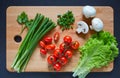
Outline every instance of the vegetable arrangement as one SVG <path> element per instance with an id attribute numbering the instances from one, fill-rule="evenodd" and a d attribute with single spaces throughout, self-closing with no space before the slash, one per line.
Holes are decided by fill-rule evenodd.
<path id="1" fill-rule="evenodd" d="M 94 7 L 90 6 L 87 6 L 83 7 L 83 14 L 87 19 L 91 18 L 93 18 L 92 20 L 92 25 L 90 25 L 90 29 L 95 31 L 98 33 L 93 34 L 82 47 L 79 48 L 80 53 L 81 55 L 78 65 L 74 71 L 73 76 L 74 77 L 78 76 L 80 78 L 85 78 L 90 71 L 94 68 L 101 68 L 103 66 L 107 66 L 110 62 L 114 61 L 115 57 L 117 57 L 119 52 L 118 51 L 117 45 L 118 45 L 115 37 L 110 34 L 109 32 L 103 31 L 102 32 L 103 28 L 104 25 L 103 22 L 100 18 L 94 18 L 92 17 L 95 17 L 96 13 L 96 9 Z M 77 25 L 78 25 L 78 29 L 77 27 L 76 31 L 78 34 L 82 32 L 82 33 L 87 34 L 88 30 L 89 30 L 88 27 L 87 23 L 83 21 L 79 21 Z"/>
<path id="2" fill-rule="evenodd" d="M 19 48 L 18 53 L 17 53 L 13 63 L 11 67 L 16 71 L 19 72 L 24 71 L 27 65 L 34 50 L 40 39 L 47 33 L 51 30 L 56 27 L 55 23 L 53 21 L 41 14 L 36 14 L 36 15 L 32 24 L 31 24 L 29 29 L 22 43 Z M 22 13 L 26 18 L 25 12 L 24 14 Z M 19 19 L 19 16 L 18 17 Z"/>
<path id="3" fill-rule="evenodd" d="M 85 78 L 88 73 L 94 68 L 99 68 L 103 66 L 106 66 L 115 59 L 116 56 L 117 58 L 118 54 L 117 42 L 115 38 L 115 37 L 110 34 L 111 33 L 104 31 L 100 31 L 102 32 L 99 32 L 95 34 L 94 33 L 83 46 L 79 48 L 79 50 L 81 53 L 81 55 L 78 65 L 74 71 L 73 76 L 74 77 L 79 76 L 79 78 Z"/>
<path id="4" fill-rule="evenodd" d="M 48 37 L 46 37 L 42 40 L 39 42 L 39 46 L 42 47 L 40 49 L 40 53 L 44 55 L 46 55 L 47 52 L 50 51 L 54 50 L 56 46 L 54 45 L 56 44 L 52 44 L 52 39 L 53 41 L 52 37 L 46 36 Z M 56 43 L 59 39 L 59 35 L 60 37 L 59 32 L 56 32 L 54 35 L 54 40 Z"/>
<path id="5" fill-rule="evenodd" d="M 77 50 L 78 49 L 80 44 L 79 43 L 78 41 L 72 41 L 72 38 L 69 36 L 65 36 L 63 39 L 64 42 L 61 43 L 59 47 L 60 48 L 54 48 L 57 46 L 54 44 L 52 44 L 52 37 L 46 37 L 41 41 L 39 42 L 41 49 L 40 47 L 40 52 L 42 55 L 46 55 L 47 52 L 51 52 L 52 50 L 53 54 L 52 54 L 47 57 L 47 61 L 49 65 L 49 67 L 54 67 L 51 69 L 54 69 L 56 71 L 60 71 L 62 67 L 63 66 L 67 64 L 68 63 L 68 59 L 71 59 L 73 54 L 73 51 L 71 50 Z M 58 32 L 57 31 L 54 35 L 54 36 L 55 43 L 57 39 L 57 42 L 60 36 Z"/>
<path id="6" fill-rule="evenodd" d="M 73 54 L 72 48 L 73 49 L 75 49 L 73 50 L 78 49 L 79 45 L 78 41 L 73 41 L 75 42 L 73 45 L 72 38 L 69 36 L 65 36 L 63 39 L 64 42 L 61 43 L 59 47 L 60 48 L 58 48 L 53 51 L 53 55 L 48 56 L 47 60 L 50 65 L 52 65 L 55 71 L 60 71 L 62 67 L 63 66 L 67 64 L 68 63 L 68 59 L 71 59 Z"/>
<path id="7" fill-rule="evenodd" d="M 73 55 L 74 50 L 79 50 L 81 57 L 80 55 L 80 59 L 78 65 L 74 71 L 73 76 L 74 77 L 79 76 L 79 78 L 85 78 L 88 73 L 94 68 L 99 68 L 103 66 L 106 66 L 115 59 L 118 55 L 118 50 L 117 45 L 118 45 L 116 40 L 114 36 L 112 36 L 109 32 L 103 31 L 103 27 L 104 27 L 103 21 L 99 18 L 96 18 L 96 10 L 94 7 L 90 6 L 85 6 L 82 11 L 84 16 L 85 16 L 87 19 L 92 18 L 91 24 L 89 27 L 88 25 L 85 21 L 81 21 L 77 22 L 77 27 L 76 31 L 79 35 L 82 31 L 83 34 L 87 34 L 89 32 L 89 28 L 92 30 L 96 31 L 96 33 L 92 35 L 82 47 L 79 47 L 80 45 L 78 41 L 73 41 L 71 36 L 68 36 L 68 35 L 63 38 L 63 42 L 60 43 L 58 48 L 56 45 L 56 44 L 60 38 L 60 34 L 59 32 L 55 32 L 52 38 L 48 36 L 43 38 L 43 36 L 51 30 L 56 27 L 55 23 L 53 21 L 41 14 L 37 14 L 35 18 L 29 20 L 27 14 L 24 12 L 23 12 L 18 16 L 17 21 L 19 24 L 24 25 L 21 32 L 22 33 L 25 28 L 28 28 L 28 31 L 20 47 L 12 65 L 12 67 L 15 71 L 20 72 L 24 71 L 29 61 L 32 54 L 38 43 L 39 43 L 40 49 L 40 53 L 41 55 L 45 55 L 49 52 L 53 52 L 47 58 L 48 65 L 52 66 L 52 68 L 56 71 L 60 71 L 64 65 L 65 66 L 68 62 L 70 58 L 71 59 Z M 74 24 L 75 18 L 73 14 L 72 11 L 67 11 L 66 13 L 62 15 L 58 15 L 57 24 L 61 26 L 62 27 L 62 31 L 72 28 L 74 28 L 72 26 L 73 22 Z M 54 44 L 52 43 L 53 39 L 55 43 Z"/>

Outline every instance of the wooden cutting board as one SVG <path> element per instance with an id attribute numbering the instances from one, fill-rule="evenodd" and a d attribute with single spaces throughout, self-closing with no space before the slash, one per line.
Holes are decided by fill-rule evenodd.
<path id="1" fill-rule="evenodd" d="M 75 17 L 75 22 L 73 27 L 73 31 L 72 29 L 68 30 L 65 30 L 63 33 L 61 30 L 59 26 L 58 26 L 47 34 L 46 35 L 53 37 L 53 34 L 57 31 L 61 32 L 60 33 L 60 39 L 57 43 L 58 46 L 63 40 L 63 38 L 65 35 L 69 35 L 72 36 L 73 40 L 77 40 L 79 41 L 81 46 L 83 45 L 90 36 L 90 35 L 94 33 L 94 31 L 88 31 L 90 32 L 86 35 L 82 35 L 84 34 L 77 35 L 75 31 L 76 29 L 76 23 L 79 21 L 83 20 L 90 24 L 90 20 L 86 20 L 82 14 L 82 6 L 11 6 L 7 8 L 6 17 L 7 18 L 6 21 L 6 40 L 7 44 L 6 45 L 6 67 L 8 71 L 12 72 L 14 70 L 11 70 L 11 65 L 21 43 L 21 42 L 19 43 L 15 42 L 14 37 L 20 33 L 21 29 L 21 25 L 18 24 L 16 20 L 18 15 L 22 12 L 24 11 L 28 14 L 29 18 L 34 18 L 36 14 L 36 13 L 40 13 L 50 18 L 55 22 L 57 21 L 57 16 L 58 14 L 62 14 L 70 10 L 72 11 Z M 29 62 L 25 71 L 26 72 L 50 72 L 52 71 L 48 69 L 48 64 L 46 60 L 47 56 L 51 54 L 49 53 L 45 56 L 44 57 L 40 55 L 39 50 L 40 50 L 39 46 L 37 46 Z M 101 18 L 103 20 L 104 24 L 104 30 L 108 31 L 112 34 L 114 33 L 113 20 L 113 9 L 111 7 L 103 6 L 96 6 L 97 13 L 96 17 Z M 73 56 L 69 63 L 62 68 L 60 72 L 72 72 L 77 64 L 79 59 L 80 55 L 78 51 L 76 51 Z M 113 67 L 113 63 L 112 63 L 107 66 L 99 69 L 95 69 L 91 71 L 95 72 L 108 72 L 112 71 Z M 27 31 L 27 29 L 26 29 L 21 36 L 23 41 Z"/>

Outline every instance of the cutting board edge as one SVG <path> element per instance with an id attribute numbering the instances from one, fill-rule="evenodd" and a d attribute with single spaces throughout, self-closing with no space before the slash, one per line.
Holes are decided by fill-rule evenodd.
<path id="1" fill-rule="evenodd" d="M 54 7 L 54 6 L 31 6 L 31 7 Z M 16 6 L 10 6 L 7 8 L 7 11 L 9 8 L 16 7 Z M 105 7 L 107 7 L 107 8 L 111 8 L 112 10 L 114 9 L 111 7 L 110 6 L 105 6 Z M 57 6 L 57 7 L 69 7 L 69 6 Z M 8 67 L 6 67 L 8 71 L 10 71 L 11 72 L 11 69 L 8 68 Z M 71 7 L 82 7 L 82 6 L 71 6 Z M 111 70 L 107 72 L 111 72 L 113 69 L 112 67 Z M 22 6 L 22 7 L 29 7 L 29 6 Z M 114 34 L 114 29 L 113 29 L 113 34 Z M 21 6 L 17 6 L 17 7 L 21 7 Z M 104 7 L 104 6 L 100 6 L 100 7 Z M 62 72 L 66 72 L 66 71 L 62 71 Z M 114 67 L 114 64 L 113 64 L 113 67 Z M 32 71 L 32 72 L 35 72 L 35 71 Z M 113 23 L 113 25 L 115 24 Z M 106 72 L 105 70 L 104 72 Z M 114 11 L 113 11 L 114 14 Z M 7 12 L 6 12 L 7 13 Z M 7 18 L 7 17 L 6 18 Z M 114 19 L 114 18 L 113 18 Z M 114 20 L 113 20 L 114 21 Z M 7 27 L 6 27 L 7 28 Z M 6 33 L 7 34 L 7 33 Z M 7 44 L 7 43 L 6 44 Z M 6 53 L 7 54 L 7 53 Z M 27 72 L 27 71 L 26 71 Z M 30 71 L 31 72 L 31 71 Z M 48 72 L 48 71 L 47 71 Z M 99 71 L 98 71 L 99 72 Z"/>

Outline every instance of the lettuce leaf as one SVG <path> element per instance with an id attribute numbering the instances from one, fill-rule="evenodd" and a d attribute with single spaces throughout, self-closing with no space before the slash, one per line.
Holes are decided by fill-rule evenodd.
<path id="1" fill-rule="evenodd" d="M 104 31 L 100 31 L 102 32 L 99 32 L 95 34 L 92 35 L 91 38 L 89 38 L 87 42 L 81 47 L 79 49 L 81 55 L 78 65 L 74 71 L 73 76 L 74 77 L 79 76 L 79 78 L 85 78 L 88 73 L 94 68 L 101 68 L 102 66 L 106 66 L 116 58 L 114 57 L 117 57 L 119 53 L 117 46 L 118 45 L 115 37 L 108 32 Z"/>

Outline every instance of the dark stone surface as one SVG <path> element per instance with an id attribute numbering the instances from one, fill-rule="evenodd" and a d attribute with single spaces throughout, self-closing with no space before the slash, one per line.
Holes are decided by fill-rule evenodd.
<path id="1" fill-rule="evenodd" d="M 73 78 L 72 76 L 72 72 L 70 73 L 71 72 L 67 73 L 69 72 L 63 73 L 47 73 L 33 72 L 35 73 L 31 72 L 21 73 L 20 74 L 13 72 L 8 72 L 6 69 L 6 11 L 7 7 L 12 6 L 83 6 L 87 5 L 100 6 L 109 6 L 113 7 L 114 11 L 114 31 L 115 37 L 116 37 L 119 44 L 118 46 L 120 49 L 120 26 L 119 28 L 120 20 L 120 0 L 0 0 L 0 38 L 1 36 L 0 41 L 0 45 L 1 43 L 0 48 L 0 78 Z M 120 78 L 120 53 L 119 56 L 115 61 L 114 64 L 115 64 L 114 66 L 114 70 L 111 72 L 103 72 L 95 73 L 91 73 L 85 78 Z"/>

